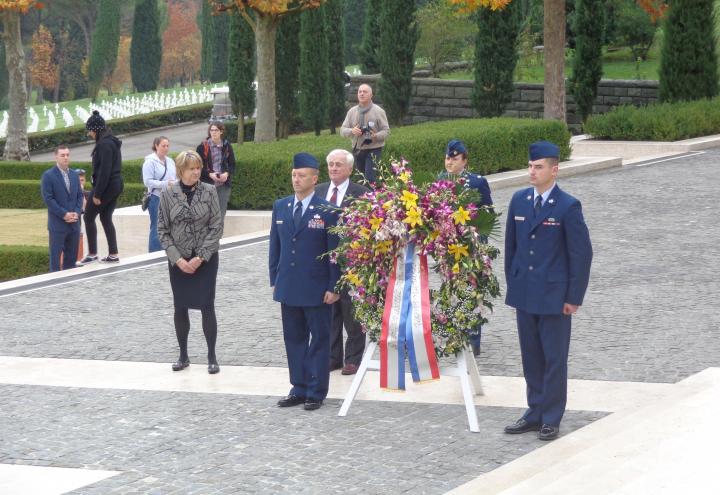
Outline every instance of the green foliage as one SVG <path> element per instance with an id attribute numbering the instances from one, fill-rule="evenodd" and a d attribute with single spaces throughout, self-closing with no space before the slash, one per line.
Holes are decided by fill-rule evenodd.
<path id="1" fill-rule="evenodd" d="M 602 50 L 605 0 L 576 0 L 574 31 L 577 33 L 575 39 L 576 45 L 573 58 L 573 70 L 570 82 L 570 90 L 575 99 L 578 114 L 584 122 L 591 113 L 597 93 L 598 85 L 602 76 Z"/>
<path id="2" fill-rule="evenodd" d="M 657 27 L 651 20 L 649 14 L 636 4 L 635 0 L 615 0 L 614 32 L 615 36 L 614 42 L 622 46 L 626 46 L 630 48 L 635 60 L 647 60 L 648 53 L 653 43 Z"/>
<path id="3" fill-rule="evenodd" d="M 94 101 L 105 78 L 111 75 L 116 67 L 120 34 L 120 3 L 116 0 L 100 0 L 97 19 L 92 38 L 92 45 L 88 69 L 88 91 L 90 98 Z"/>
<path id="4" fill-rule="evenodd" d="M 244 116 L 251 116 L 255 109 L 255 90 L 253 86 L 255 75 L 255 49 L 254 34 L 251 28 L 241 15 L 234 13 L 231 15 L 229 41 L 230 47 L 228 65 L 228 79 L 229 93 L 233 107 L 233 113 L 238 117 L 239 121 L 244 123 Z M 237 143 L 242 143 L 244 139 L 244 130 L 242 134 L 225 134 L 229 136 L 236 136 Z"/>
<path id="5" fill-rule="evenodd" d="M 605 114 L 592 115 L 584 125 L 584 131 L 599 139 L 639 141 L 673 141 L 720 133 L 720 98 L 705 99 L 688 102 L 680 102 L 659 104 L 642 107 L 625 106 L 617 107 Z"/>
<path id="6" fill-rule="evenodd" d="M 39 246 L 9 245 L 0 245 L 0 282 L 42 274 L 48 272 L 49 268 L 49 252 L 47 247 Z"/>
<path id="7" fill-rule="evenodd" d="M 130 65 L 133 84 L 138 91 L 142 92 L 156 90 L 159 78 L 162 54 L 162 40 L 160 34 L 160 21 L 157 0 L 136 0 L 130 54 Z"/>
<path id="8" fill-rule="evenodd" d="M 470 43 L 475 29 L 469 16 L 457 13 L 454 7 L 445 1 L 429 2 L 417 12 L 417 21 L 419 26 L 420 34 L 417 44 L 417 55 L 429 64 L 433 77 L 438 77 L 443 63 L 460 60 L 463 52 Z"/>
<path id="9" fill-rule="evenodd" d="M 414 53 L 419 34 L 415 16 L 416 7 L 414 0 L 395 0 L 383 2 L 380 11 L 380 65 L 382 76 L 379 82 L 379 94 L 382 100 L 384 109 L 391 124 L 397 126 L 402 125 L 403 119 L 408 110 L 412 88 L 412 74 L 414 67 Z"/>
<path id="10" fill-rule="evenodd" d="M 14 179 L 10 180 L 0 180 L 0 208 L 23 209 L 44 209 L 46 206 L 42 199 L 40 187 L 40 180 L 23 180 Z M 118 199 L 118 207 L 130 206 L 140 204 L 145 189 L 142 183 L 137 182 L 135 183 L 125 183 L 124 190 Z M 137 176 L 141 178 L 141 162 L 133 172 L 137 172 Z M 89 168 L 86 167 L 86 172 L 89 173 Z"/>
<path id="11" fill-rule="evenodd" d="M 570 134 L 565 124 L 558 121 L 531 119 L 507 119 L 468 119 L 427 123 L 393 129 L 393 139 L 387 142 L 383 155 L 384 159 L 405 157 L 410 161 L 418 184 L 434 180 L 444 166 L 444 151 L 448 140 L 455 138 L 462 139 L 469 146 L 471 170 L 485 174 L 512 169 L 524 169 L 527 165 L 527 150 L 530 143 L 544 138 L 560 144 L 562 159 L 568 159 L 570 152 Z M 290 180 L 292 156 L 301 151 L 310 152 L 324 165 L 328 151 L 337 148 L 347 148 L 348 140 L 337 135 L 323 134 L 312 139 L 307 135 L 292 136 L 287 140 L 268 143 L 247 143 L 236 153 L 238 165 L 230 202 L 233 209 L 270 209 L 274 200 L 292 193 Z M 320 181 L 327 180 L 326 167 L 322 166 Z"/>
<path id="12" fill-rule="evenodd" d="M 367 0 L 364 21 L 362 40 L 358 50 L 358 56 L 363 74 L 375 74 L 381 72 L 380 63 L 380 45 L 381 29 L 379 19 L 382 6 L 385 2 L 382 0 Z"/>
<path id="13" fill-rule="evenodd" d="M 345 36 L 344 40 L 345 54 L 345 59 L 348 64 L 359 64 L 359 48 L 362 41 L 366 7 L 365 3 L 357 0 L 343 0 L 343 6 L 344 28 Z"/>
<path id="14" fill-rule="evenodd" d="M 482 8 L 476 13 L 478 29 L 475 46 L 474 79 L 473 93 L 472 98 L 474 107 L 479 115 L 486 117 L 500 116 L 512 99 L 513 85 L 513 76 L 518 57 L 517 52 L 517 43 L 520 26 L 516 2 L 512 2 L 505 9 L 493 11 L 488 8 Z"/>
<path id="15" fill-rule="evenodd" d="M 327 106 L 328 58 L 328 43 L 325 33 L 325 8 L 307 10 L 301 13 L 300 46 L 300 93 L 299 97 L 300 113 L 306 125 L 314 130 L 316 135 L 319 135 L 327 120 L 328 111 Z"/>
<path id="16" fill-rule="evenodd" d="M 344 75 L 345 65 L 343 6 L 343 0 L 329 0 L 324 4 L 326 36 L 328 47 L 328 65 L 327 94 L 327 107 L 331 133 L 335 133 L 337 128 L 342 124 L 346 111 L 346 92 Z"/>
<path id="17" fill-rule="evenodd" d="M 292 15 L 285 18 L 280 24 L 276 33 L 276 59 L 275 66 L 277 111 L 278 121 L 278 138 L 287 138 L 289 134 L 292 123 L 298 119 L 298 85 L 300 58 L 299 38 L 300 34 L 300 15 Z"/>
<path id="18" fill-rule="evenodd" d="M 713 32 L 712 0 L 674 0 L 670 5 L 664 24 L 664 40 L 661 59 L 659 95 L 661 101 L 666 102 L 685 101 L 711 97 L 718 95 L 717 65 Z"/>
<path id="19" fill-rule="evenodd" d="M 200 104 L 125 118 L 112 120 L 109 124 L 115 135 L 141 131 L 171 125 L 194 121 L 207 119 L 211 112 L 212 104 Z M 88 140 L 84 124 L 72 127 L 58 129 L 50 131 L 34 133 L 29 136 L 29 145 L 30 151 L 49 150 L 62 143 L 69 144 L 82 142 Z M 5 139 L 0 139 L 0 151 L 5 148 Z"/>
<path id="20" fill-rule="evenodd" d="M 74 22 L 68 22 L 68 32 L 62 35 L 62 43 L 64 47 L 64 60 L 60 67 L 60 85 L 59 100 L 66 101 L 78 99 L 86 97 L 88 93 L 88 82 L 82 71 L 86 48 L 82 31 L 79 25 Z"/>
<path id="21" fill-rule="evenodd" d="M 224 14 L 214 15 L 209 1 L 203 0 L 202 4 L 202 8 L 199 15 L 200 19 L 200 26 L 202 35 L 201 66 L 200 76 L 203 81 L 208 81 L 213 83 L 226 81 L 228 76 L 228 62 L 229 16 Z"/>

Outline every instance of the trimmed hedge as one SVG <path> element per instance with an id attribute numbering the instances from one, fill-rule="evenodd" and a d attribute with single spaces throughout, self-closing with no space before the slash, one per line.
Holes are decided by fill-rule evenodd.
<path id="1" fill-rule="evenodd" d="M 621 140 L 673 141 L 720 133 L 720 98 L 715 98 L 686 102 L 656 104 L 642 107 L 624 106 L 616 107 L 607 113 L 599 115 L 593 115 L 589 118 L 584 127 L 585 132 L 598 139 Z"/>
<path id="2" fill-rule="evenodd" d="M 543 138 L 561 145 L 561 159 L 567 159 L 570 154 L 570 134 L 563 122 L 548 120 L 499 118 L 494 119 L 469 119 L 428 123 L 392 129 L 383 154 L 383 159 L 404 157 L 410 162 L 415 174 L 415 180 L 419 183 L 433 181 L 439 171 L 444 170 L 444 153 L 447 142 L 453 138 L 463 139 L 469 150 L 469 168 L 484 175 L 505 170 L 525 168 L 527 164 L 528 144 Z M 338 135 L 325 134 L 318 137 L 308 135 L 292 136 L 287 140 L 263 144 L 248 143 L 236 147 L 236 156 L 238 167 L 230 201 L 231 208 L 240 209 L 270 209 L 275 199 L 292 193 L 290 181 L 292 155 L 302 150 L 311 153 L 323 164 L 329 151 L 335 148 L 349 149 L 349 140 Z M 327 180 L 326 167 L 322 166 L 320 181 Z"/>
<path id="3" fill-rule="evenodd" d="M 49 255 L 48 248 L 39 246 L 9 245 L 0 245 L 0 282 L 46 273 L 49 271 Z"/>
<path id="4" fill-rule="evenodd" d="M 44 209 L 46 208 L 41 195 L 39 180 L 14 180 L 0 180 L 0 208 L 15 209 Z M 122 207 L 140 204 L 144 190 L 144 185 L 137 183 L 126 183 L 123 192 L 119 197 L 117 206 Z"/>
<path id="5" fill-rule="evenodd" d="M 0 180 L 12 180 L 16 179 L 31 180 L 40 180 L 44 172 L 54 166 L 55 162 L 31 162 L 5 161 L 0 163 Z M 127 183 L 142 183 L 142 169 L 143 159 L 123 160 L 122 171 L 123 180 Z M 71 168 L 76 169 L 83 169 L 86 173 L 86 178 L 89 183 L 92 172 L 92 166 L 90 162 L 71 162 Z"/>
<path id="6" fill-rule="evenodd" d="M 138 115 L 122 119 L 112 120 L 107 124 L 115 135 L 125 134 L 193 121 L 207 120 L 211 114 L 212 106 L 211 102 L 202 104 L 176 108 L 169 110 Z M 29 135 L 28 142 L 30 151 L 51 150 L 60 144 L 80 143 L 88 140 L 84 124 L 72 127 L 43 132 L 34 133 Z M 0 139 L 0 153 L 4 151 L 5 139 Z"/>

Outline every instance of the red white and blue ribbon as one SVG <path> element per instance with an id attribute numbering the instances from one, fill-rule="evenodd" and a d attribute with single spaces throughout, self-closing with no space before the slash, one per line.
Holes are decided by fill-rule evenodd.
<path id="1" fill-rule="evenodd" d="M 380 344 L 380 388 L 405 390 L 405 357 L 409 362 L 411 372 L 414 382 L 439 378 L 439 371 L 431 331 L 430 305 L 427 258 L 418 254 L 415 243 L 410 243 L 395 259 L 393 268 L 386 292 Z"/>

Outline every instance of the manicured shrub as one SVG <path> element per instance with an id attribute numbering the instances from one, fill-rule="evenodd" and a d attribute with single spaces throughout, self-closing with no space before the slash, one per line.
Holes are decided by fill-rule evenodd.
<path id="1" fill-rule="evenodd" d="M 0 245 L 0 282 L 41 274 L 49 271 L 49 253 L 47 247 L 37 246 L 11 245 Z"/>
<path id="2" fill-rule="evenodd" d="M 44 209 L 46 207 L 41 196 L 40 185 L 40 180 L 0 180 L 0 208 L 15 209 Z M 140 204 L 144 190 L 144 186 L 139 183 L 126 183 L 123 191 L 118 200 L 118 207 L 122 207 Z"/>
<path id="3" fill-rule="evenodd" d="M 584 126 L 584 131 L 599 139 L 626 140 L 672 141 L 707 135 L 720 133 L 720 97 L 709 100 L 700 100 L 689 102 L 668 103 L 652 105 L 643 107 L 623 106 L 615 108 L 608 113 L 591 116 Z"/>

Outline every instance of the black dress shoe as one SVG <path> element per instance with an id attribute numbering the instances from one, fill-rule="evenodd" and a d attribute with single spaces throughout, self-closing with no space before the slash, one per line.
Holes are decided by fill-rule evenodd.
<path id="1" fill-rule="evenodd" d="M 189 359 L 184 360 L 180 359 L 178 361 L 172 364 L 172 370 L 174 371 L 178 371 L 182 370 L 186 368 L 190 365 L 190 363 Z"/>
<path id="2" fill-rule="evenodd" d="M 220 369 L 220 368 L 217 362 L 212 362 L 208 364 L 208 373 L 211 374 L 215 374 L 219 373 Z"/>
<path id="3" fill-rule="evenodd" d="M 541 440 L 547 441 L 556 439 L 559 434 L 559 427 L 547 425 L 548 424 L 543 424 L 539 432 L 538 437 Z"/>
<path id="4" fill-rule="evenodd" d="M 531 431 L 536 431 L 540 430 L 540 425 L 527 422 L 524 418 L 521 418 L 514 423 L 514 424 L 506 426 L 504 429 L 505 433 L 512 434 L 519 434 Z"/>
<path id="5" fill-rule="evenodd" d="M 320 401 L 312 399 L 307 399 L 304 404 L 304 408 L 307 412 L 308 411 L 316 410 L 320 408 L 322 404 L 322 401 Z"/>
<path id="6" fill-rule="evenodd" d="M 305 403 L 305 399 L 306 398 L 291 394 L 286 397 L 278 401 L 277 404 L 280 407 L 290 407 L 298 405 Z"/>

